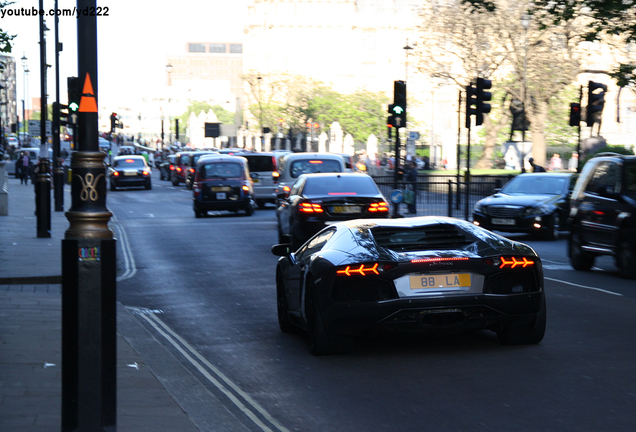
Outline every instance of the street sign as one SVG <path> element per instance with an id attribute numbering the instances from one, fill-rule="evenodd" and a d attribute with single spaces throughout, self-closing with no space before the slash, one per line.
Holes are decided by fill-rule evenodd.
<path id="1" fill-rule="evenodd" d="M 408 139 L 414 141 L 419 140 L 420 138 L 420 132 L 416 131 L 411 131 L 410 130 Z"/>
<path id="2" fill-rule="evenodd" d="M 392 202 L 397 204 L 402 202 L 403 200 L 403 191 L 399 189 L 396 189 L 392 191 L 390 195 L 390 198 Z"/>
<path id="3" fill-rule="evenodd" d="M 29 120 L 28 125 L 29 123 L 29 135 L 33 137 L 37 136 L 41 136 L 41 120 Z M 49 119 L 46 122 L 46 133 L 47 137 L 52 136 L 52 123 Z"/>

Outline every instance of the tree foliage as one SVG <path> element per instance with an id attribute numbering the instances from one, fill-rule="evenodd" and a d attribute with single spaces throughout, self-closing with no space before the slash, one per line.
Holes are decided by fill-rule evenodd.
<path id="1" fill-rule="evenodd" d="M 11 53 L 12 49 L 12 45 L 11 44 L 12 40 L 17 36 L 15 35 L 10 35 L 5 32 L 0 28 L 0 52 Z M 0 9 L 4 9 L 5 7 L 15 3 L 16 2 L 10 1 L 0 1 Z"/>
<path id="2" fill-rule="evenodd" d="M 193 101 L 188 107 L 186 111 L 180 118 L 185 124 L 187 122 L 190 115 L 192 112 L 196 117 L 202 112 L 207 112 L 212 110 L 221 124 L 234 124 L 234 114 L 219 105 L 212 105 L 207 102 L 197 101 Z"/>

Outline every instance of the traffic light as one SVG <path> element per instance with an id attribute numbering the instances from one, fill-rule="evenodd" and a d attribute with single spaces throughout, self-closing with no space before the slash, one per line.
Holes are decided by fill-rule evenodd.
<path id="1" fill-rule="evenodd" d="M 572 126 L 576 127 L 580 127 L 581 117 L 581 108 L 580 103 L 571 103 L 570 106 L 570 114 L 569 125 Z"/>
<path id="2" fill-rule="evenodd" d="M 465 127 L 470 129 L 471 125 L 471 116 L 476 115 L 477 113 L 477 90 L 471 82 L 470 84 L 466 86 L 466 90 L 465 121 Z"/>
<path id="3" fill-rule="evenodd" d="M 80 83 L 79 78 L 75 77 L 68 77 L 67 80 L 68 104 L 69 112 L 76 112 L 78 111 L 81 98 Z"/>
<path id="4" fill-rule="evenodd" d="M 492 88 L 492 81 L 482 78 L 478 78 L 476 88 L 476 126 L 483 124 L 484 114 L 490 113 L 491 109 L 491 105 L 485 102 L 490 102 L 492 98 L 492 93 L 490 92 L 484 91 Z"/>
<path id="5" fill-rule="evenodd" d="M 179 141 L 179 119 L 175 119 L 175 140 L 178 141 Z"/>
<path id="6" fill-rule="evenodd" d="M 406 81 L 394 81 L 394 103 L 389 106 L 389 111 L 395 118 L 395 126 L 399 128 L 406 127 L 407 115 L 406 117 L 407 108 Z"/>
<path id="7" fill-rule="evenodd" d="M 110 117 L 111 131 L 111 133 L 114 132 L 117 125 L 117 113 L 115 113 L 113 112 Z"/>
<path id="8" fill-rule="evenodd" d="M 60 126 L 66 126 L 70 124 L 69 115 L 69 108 L 67 105 L 63 105 L 55 101 L 54 101 L 52 106 L 53 114 L 53 119 L 57 118 Z"/>
<path id="9" fill-rule="evenodd" d="M 588 82 L 588 104 L 586 112 L 586 120 L 587 126 L 593 126 L 594 123 L 600 123 L 605 101 L 604 96 L 607 89 L 607 85 L 590 81 Z"/>

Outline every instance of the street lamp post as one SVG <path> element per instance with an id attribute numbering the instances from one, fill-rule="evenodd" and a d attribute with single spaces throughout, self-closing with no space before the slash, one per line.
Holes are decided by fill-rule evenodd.
<path id="1" fill-rule="evenodd" d="M 26 93 L 26 88 L 27 86 L 26 81 L 26 77 L 28 73 L 28 67 L 27 62 L 28 60 L 24 52 L 22 57 L 21 62 L 23 69 L 23 88 L 22 111 L 22 124 L 26 125 L 25 107 Z M 20 137 L 20 132 L 18 129 L 18 135 L 19 145 L 22 146 L 22 141 Z M 26 132 L 26 127 L 24 125 L 22 129 Z"/>
<path id="2" fill-rule="evenodd" d="M 528 55 L 527 44 L 527 33 L 531 17 L 527 14 L 523 14 L 521 20 L 521 24 L 524 29 L 524 51 L 523 74 L 522 103 L 522 109 L 523 107 L 522 116 L 522 148 L 523 160 L 521 162 L 522 172 L 525 172 L 525 155 L 526 140 L 525 136 L 526 130 L 526 113 L 525 106 L 526 108 L 527 90 L 527 59 Z"/>

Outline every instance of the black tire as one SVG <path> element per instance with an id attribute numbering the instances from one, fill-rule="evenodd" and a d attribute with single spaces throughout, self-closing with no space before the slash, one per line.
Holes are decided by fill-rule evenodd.
<path id="1" fill-rule="evenodd" d="M 263 209 L 265 208 L 266 202 L 262 200 L 257 200 L 257 204 L 259 208 L 259 209 Z"/>
<path id="2" fill-rule="evenodd" d="M 147 190 L 151 190 L 152 188 L 152 183 L 149 181 L 148 181 L 145 186 L 146 191 Z"/>
<path id="3" fill-rule="evenodd" d="M 251 203 L 248 203 L 248 205 L 245 209 L 245 212 L 247 216 L 249 216 L 253 215 L 254 211 L 254 208 Z"/>
<path id="4" fill-rule="evenodd" d="M 573 227 L 568 241 L 568 248 L 571 265 L 575 269 L 581 271 L 589 271 L 594 264 L 595 258 L 594 256 L 583 251 L 581 245 L 581 234 L 578 228 Z"/>
<path id="5" fill-rule="evenodd" d="M 559 216 L 556 211 L 551 217 L 546 230 L 544 233 L 543 237 L 547 240 L 553 241 L 558 239 L 559 233 Z"/>
<path id="6" fill-rule="evenodd" d="M 177 181 L 176 176 L 173 176 L 171 180 L 173 186 L 178 186 L 179 184 L 178 179 Z"/>
<path id="7" fill-rule="evenodd" d="M 276 275 L 277 303 L 277 307 L 278 321 L 280 329 L 283 333 L 289 333 L 293 331 L 294 327 L 289 316 L 289 308 L 286 296 L 284 290 L 284 284 L 280 270 L 277 270 Z"/>
<path id="8" fill-rule="evenodd" d="M 116 191 L 116 187 L 114 183 L 111 180 L 110 185 L 110 190 L 112 191 Z"/>
<path id="9" fill-rule="evenodd" d="M 204 215 L 204 213 L 195 209 L 194 211 L 195 215 L 195 218 L 202 218 Z"/>
<path id="10" fill-rule="evenodd" d="M 622 277 L 629 279 L 636 279 L 636 242 L 632 234 L 631 236 L 625 231 L 621 231 L 619 232 L 616 263 Z"/>
<path id="11" fill-rule="evenodd" d="M 344 354 L 352 350 L 353 338 L 329 336 L 322 319 L 317 300 L 317 295 L 314 283 L 310 275 L 308 277 L 305 308 L 307 321 L 307 330 L 309 338 L 310 351 L 314 356 L 318 356 L 336 354 Z"/>
<path id="12" fill-rule="evenodd" d="M 515 326 L 514 323 L 503 328 L 497 332 L 499 342 L 504 345 L 518 345 L 537 344 L 541 342 L 545 334 L 547 318 L 546 304 L 545 297 L 543 297 L 540 310 L 535 321 L 532 325 L 522 326 Z"/>
<path id="13" fill-rule="evenodd" d="M 278 244 L 289 244 L 290 240 L 288 235 L 283 234 L 279 224 L 278 229 Z"/>

